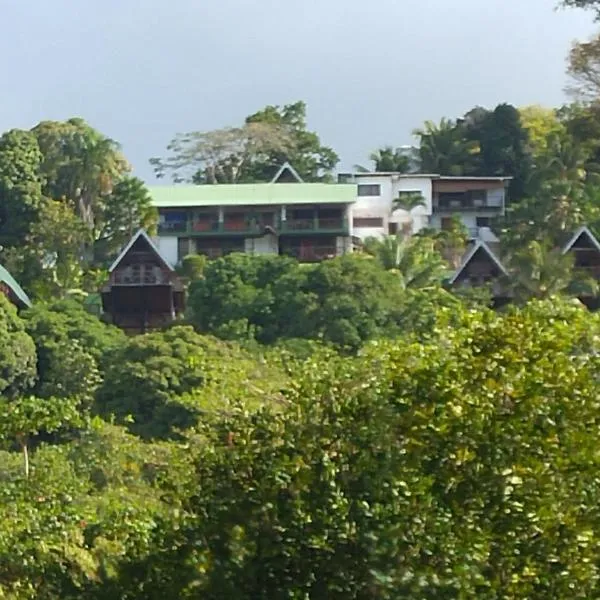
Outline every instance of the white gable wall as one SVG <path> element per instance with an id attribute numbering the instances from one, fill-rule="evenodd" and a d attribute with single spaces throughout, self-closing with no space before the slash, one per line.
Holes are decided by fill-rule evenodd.
<path id="1" fill-rule="evenodd" d="M 158 236 L 151 239 L 157 247 L 160 253 L 167 262 L 173 266 L 175 266 L 178 262 L 178 238 L 174 236 Z"/>

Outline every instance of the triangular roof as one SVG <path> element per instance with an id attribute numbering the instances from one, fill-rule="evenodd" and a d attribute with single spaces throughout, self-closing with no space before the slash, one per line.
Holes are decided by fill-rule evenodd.
<path id="1" fill-rule="evenodd" d="M 563 254 L 568 253 L 583 235 L 587 236 L 589 240 L 596 249 L 600 252 L 600 243 L 591 231 L 587 226 L 581 226 L 575 233 L 565 246 L 563 250 Z"/>
<path id="2" fill-rule="evenodd" d="M 299 183 L 305 183 L 301 177 L 295 169 L 291 165 L 289 162 L 285 162 L 279 169 L 273 178 L 272 177 L 271 183 L 278 183 L 278 181 L 281 177 L 285 171 L 291 174 L 294 179 Z"/>
<path id="3" fill-rule="evenodd" d="M 129 241 L 109 268 L 109 272 L 113 272 L 130 250 L 137 240 L 141 237 L 147 242 L 150 248 L 156 255 L 166 268 L 171 271 L 175 271 L 173 267 L 161 254 L 159 250 L 147 233 L 141 228 Z"/>
<path id="4" fill-rule="evenodd" d="M 477 240 L 477 241 L 465 256 L 461 265 L 450 280 L 450 284 L 455 283 L 459 276 L 475 256 L 480 250 L 486 253 L 504 275 L 508 275 L 508 273 L 498 258 L 485 241 L 481 240 Z"/>
<path id="5" fill-rule="evenodd" d="M 27 295 L 18 283 L 2 265 L 0 265 L 0 282 L 6 285 L 10 290 L 21 307 L 31 307 L 32 305 L 31 301 Z"/>

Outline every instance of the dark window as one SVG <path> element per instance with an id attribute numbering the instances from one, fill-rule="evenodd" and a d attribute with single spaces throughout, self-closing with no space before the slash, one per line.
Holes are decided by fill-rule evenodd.
<path id="1" fill-rule="evenodd" d="M 398 232 L 398 223 L 393 222 L 389 222 L 391 223 L 388 223 L 388 234 L 391 235 L 396 235 Z"/>
<path id="2" fill-rule="evenodd" d="M 380 196 L 381 192 L 381 186 L 378 184 L 358 184 L 358 196 Z"/>
<path id="3" fill-rule="evenodd" d="M 383 227 L 383 218 L 371 217 L 355 217 L 353 220 L 353 227 L 363 227 L 367 228 L 372 227 Z"/>
<path id="4" fill-rule="evenodd" d="M 491 225 L 491 218 L 489 217 L 477 217 L 476 220 L 476 226 L 479 227 L 490 227 Z"/>

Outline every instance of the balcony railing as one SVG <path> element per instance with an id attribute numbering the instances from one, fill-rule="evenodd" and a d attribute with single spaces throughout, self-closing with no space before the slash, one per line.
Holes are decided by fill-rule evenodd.
<path id="1" fill-rule="evenodd" d="M 270 226 L 282 233 L 292 233 L 338 232 L 342 233 L 348 231 L 348 221 L 344 218 L 318 218 L 298 219 L 291 218 L 274 225 L 271 221 L 258 222 L 254 221 L 230 220 L 226 218 L 224 222 L 214 221 L 205 221 L 173 222 L 161 223 L 158 228 L 158 234 L 163 235 L 207 236 L 216 235 L 259 235 L 264 231 L 265 227 Z"/>
<path id="2" fill-rule="evenodd" d="M 297 258 L 300 262 L 316 262 L 335 257 L 337 254 L 337 250 L 335 246 L 328 245 L 328 246 L 295 247 L 290 247 L 282 249 L 283 254 Z"/>
<path id="3" fill-rule="evenodd" d="M 289 219 L 281 222 L 280 229 L 281 233 L 288 233 L 299 232 L 303 233 L 310 232 L 348 232 L 348 221 L 344 218 L 322 218 L 318 217 L 311 219 Z"/>
<path id="4" fill-rule="evenodd" d="M 503 210 L 504 204 L 500 201 L 493 201 L 461 200 L 457 200 L 441 203 L 434 199 L 433 206 L 433 212 L 442 213 L 452 213 L 464 211 L 478 212 L 493 211 L 498 212 Z"/>
<path id="5" fill-rule="evenodd" d="M 117 270 L 113 275 L 112 282 L 114 285 L 125 286 L 143 286 L 166 285 L 170 284 L 169 276 L 158 266 L 141 264 L 142 265 L 131 265 L 121 270 Z"/>

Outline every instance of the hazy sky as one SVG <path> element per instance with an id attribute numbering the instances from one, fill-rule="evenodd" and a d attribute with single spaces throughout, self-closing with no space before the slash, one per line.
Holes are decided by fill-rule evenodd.
<path id="1" fill-rule="evenodd" d="M 341 168 L 366 160 L 370 151 L 383 144 L 399 145 L 412 142 L 410 131 L 426 120 L 459 115 L 475 105 L 491 106 L 504 101 L 520 105 L 534 103 L 557 105 L 563 101 L 565 57 L 571 41 L 594 31 L 591 14 L 574 10 L 554 12 L 554 0 L 238 0 L 0 0 L 2 27 L 0 46 L 2 85 L 0 129 L 29 128 L 40 120 L 81 116 L 104 133 L 120 141 L 138 176 L 153 180 L 148 158 L 161 154 L 172 135 L 179 131 L 206 130 L 239 123 L 246 115 L 267 105 L 306 100 L 310 124 L 342 156 Z"/>

